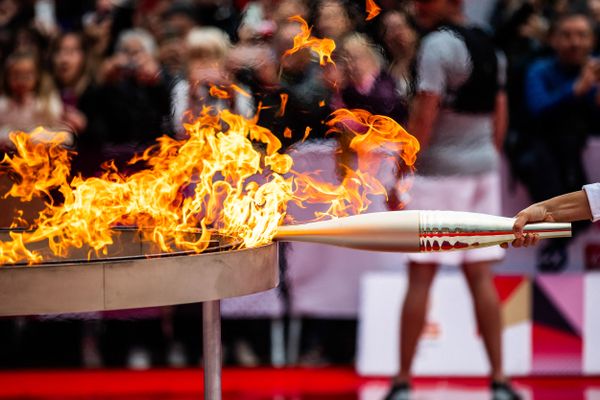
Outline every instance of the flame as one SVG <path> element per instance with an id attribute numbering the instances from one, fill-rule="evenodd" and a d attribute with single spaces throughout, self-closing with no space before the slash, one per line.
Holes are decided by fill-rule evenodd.
<path id="1" fill-rule="evenodd" d="M 236 91 L 236 92 L 245 97 L 250 98 L 252 97 L 252 95 L 242 88 L 235 84 L 231 84 L 230 86 L 232 90 Z"/>
<path id="2" fill-rule="evenodd" d="M 1 163 L 3 168 L 20 178 L 20 182 L 12 186 L 10 190 L 4 197 L 11 196 L 20 198 L 24 201 L 29 201 L 36 197 L 44 195 L 50 195 L 50 190 L 65 181 L 70 172 L 70 159 L 73 154 L 62 147 L 72 136 L 66 132 L 51 132 L 39 126 L 29 134 L 22 132 L 12 132 L 9 136 L 17 152 L 24 155 L 17 163 L 6 155 Z"/>
<path id="3" fill-rule="evenodd" d="M 381 10 L 381 8 L 376 4 L 374 0 L 366 0 L 366 8 L 367 14 L 366 21 L 369 21 L 376 17 L 376 16 L 380 14 Z"/>
<path id="4" fill-rule="evenodd" d="M 307 126 L 305 130 L 305 132 L 303 137 L 302 142 L 305 142 L 307 138 L 308 138 L 312 130 L 312 128 L 308 126 Z"/>
<path id="5" fill-rule="evenodd" d="M 290 128 L 288 127 L 287 126 L 284 130 L 283 134 L 285 138 L 290 139 L 292 138 L 292 132 Z"/>
<path id="6" fill-rule="evenodd" d="M 416 156 L 420 149 L 420 145 L 417 139 L 408 133 L 405 129 L 390 117 L 379 115 L 374 115 L 365 110 L 356 109 L 352 110 L 342 108 L 337 110 L 332 113 L 332 117 L 328 123 L 332 131 L 338 131 L 341 129 L 351 134 L 350 148 L 360 155 L 365 155 L 372 154 L 376 149 L 381 149 L 393 152 L 399 151 L 399 155 L 406 166 L 413 168 L 416 161 Z M 359 169 L 365 170 L 369 170 L 369 162 L 364 165 L 359 165 Z"/>
<path id="7" fill-rule="evenodd" d="M 289 96 L 287 93 L 281 93 L 280 96 L 281 100 L 281 104 L 280 109 L 277 115 L 277 116 L 282 117 L 284 116 L 288 100 Z"/>
<path id="8" fill-rule="evenodd" d="M 213 97 L 215 97 L 221 99 L 228 99 L 231 97 L 227 91 L 216 86 L 215 85 L 211 85 L 209 90 L 209 94 Z"/>
<path id="9" fill-rule="evenodd" d="M 130 162 L 144 161 L 148 168 L 126 176 L 113 164 L 107 164 L 101 176 L 85 179 L 79 176 L 69 179 L 68 174 L 72 152 L 63 147 L 60 134 L 45 143 L 37 143 L 37 130 L 30 135 L 19 133 L 10 135 L 15 147 L 14 155 L 6 155 L 0 166 L 17 180 L 7 195 L 26 200 L 35 195 L 49 195 L 50 191 L 59 190 L 64 200 L 59 206 L 49 201 L 27 231 L 11 232 L 9 241 L 0 242 L 0 264 L 23 262 L 35 263 L 43 261 L 41 254 L 31 249 L 34 243 L 47 241 L 50 249 L 57 256 L 67 256 L 70 249 L 88 246 L 99 254 L 105 254 L 107 246 L 113 243 L 114 227 L 119 225 L 140 226 L 144 238 L 155 243 L 165 252 L 181 249 L 201 252 L 207 248 L 212 231 L 240 239 L 242 247 L 254 247 L 270 242 L 285 217 L 288 203 L 325 203 L 329 208 L 315 217 L 342 216 L 364 212 L 370 204 L 369 195 L 385 194 L 384 186 L 366 170 L 346 168 L 345 177 L 341 185 L 323 182 L 314 174 L 301 174 L 294 171 L 292 157 L 279 153 L 282 144 L 271 131 L 258 125 L 258 116 L 248 119 L 225 110 L 217 113 L 206 107 L 193 123 L 183 125 L 188 135 L 184 141 L 163 136 L 142 154 L 133 158 Z M 350 132 L 353 136 L 351 147 L 361 152 L 394 144 L 409 167 L 413 165 L 418 146 L 417 141 L 391 119 L 359 110 L 338 110 L 329 122 L 330 130 Z M 201 236 L 192 238 L 188 233 L 200 231 Z"/>
<path id="10" fill-rule="evenodd" d="M 329 63 L 335 64 L 332 59 L 332 54 L 336 47 L 335 43 L 332 39 L 326 38 L 321 39 L 311 36 L 311 29 L 305 20 L 300 16 L 297 15 L 289 18 L 290 21 L 297 22 L 301 24 L 301 32 L 294 37 L 294 44 L 292 48 L 287 50 L 284 54 L 284 56 L 289 56 L 305 48 L 308 48 L 315 52 L 319 57 L 320 65 L 325 65 Z"/>

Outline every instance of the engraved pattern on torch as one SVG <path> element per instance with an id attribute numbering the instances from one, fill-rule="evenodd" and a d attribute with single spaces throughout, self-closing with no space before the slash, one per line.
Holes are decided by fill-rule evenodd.
<path id="1" fill-rule="evenodd" d="M 466 231 L 457 225 L 451 226 L 449 222 L 446 218 L 441 218 L 442 216 L 439 212 L 433 211 L 420 211 L 420 217 L 419 236 L 420 252 L 432 252 L 456 250 L 470 248 L 475 248 L 480 246 L 480 242 L 478 238 L 483 232 L 472 232 Z"/>

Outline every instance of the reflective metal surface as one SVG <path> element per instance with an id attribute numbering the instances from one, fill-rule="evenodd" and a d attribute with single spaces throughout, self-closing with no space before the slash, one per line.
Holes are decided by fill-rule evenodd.
<path id="1" fill-rule="evenodd" d="M 204 396 L 205 400 L 221 400 L 221 383 L 222 367 L 221 363 L 222 357 L 221 334 L 221 324 L 220 301 L 215 300 L 202 303 L 203 331 L 204 376 Z"/>
<path id="2" fill-rule="evenodd" d="M 406 211 L 385 212 L 359 215 L 299 225 L 282 226 L 278 229 L 275 239 L 285 241 L 300 241 L 334 245 L 365 250 L 403 252 L 426 252 L 459 250 L 497 245 L 513 241 L 515 237 L 513 230 L 514 219 L 470 212 L 412 210 Z M 536 233 L 541 239 L 571 236 L 571 223 L 538 223 L 527 225 L 524 230 L 527 233 Z"/>
<path id="3" fill-rule="evenodd" d="M 30 266 L 0 266 L 0 316 L 83 312 L 161 306 L 209 301 L 250 294 L 274 288 L 279 282 L 277 247 L 274 243 L 257 248 L 197 254 L 160 254 L 152 250 L 154 245 L 132 239 L 134 234 L 129 232 L 121 235 L 106 257 L 83 262 L 87 255 L 85 250 L 71 256 L 70 260 L 51 259 L 50 263 Z M 212 245 L 214 251 L 230 248 L 233 243 L 221 238 Z M 151 254 L 153 258 L 147 258 L 146 254 Z"/>

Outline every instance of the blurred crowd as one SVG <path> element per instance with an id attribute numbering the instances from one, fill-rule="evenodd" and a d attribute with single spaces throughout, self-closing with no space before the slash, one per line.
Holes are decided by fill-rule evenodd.
<path id="1" fill-rule="evenodd" d="M 74 172 L 93 177 L 102 162 L 112 159 L 121 164 L 163 135 L 184 137 L 183 124 L 207 106 L 229 110 L 250 117 L 260 110 L 259 123 L 273 131 L 287 148 L 311 132 L 310 139 L 323 138 L 326 129 L 322 122 L 337 108 L 361 108 L 407 125 L 418 85 L 416 78 L 420 42 L 425 32 L 415 19 L 415 9 L 422 0 L 378 0 L 382 14 L 367 22 L 364 1 L 326 0 L 0 0 L 0 152 L 10 152 L 9 132 L 42 126 L 71 132 L 78 155 L 73 163 Z M 507 73 L 502 85 L 508 95 L 508 128 L 497 148 L 506 155 L 515 178 L 524 184 L 535 201 L 578 189 L 588 181 L 580 159 L 589 136 L 600 136 L 600 60 L 595 58 L 600 30 L 600 0 L 497 0 L 485 30 L 493 39 Z M 131 330 L 127 320 L 114 319 L 103 340 L 118 348 L 102 355 L 92 352 L 77 353 L 71 365 L 83 361 L 87 365 L 118 365 L 143 363 L 125 341 L 143 337 L 153 349 L 174 333 L 165 324 Z M 286 56 L 302 26 L 291 18 L 299 15 L 313 27 L 313 36 L 335 39 L 334 64 L 322 66 L 308 48 Z M 550 270 L 564 264 L 564 242 L 551 247 L 543 264 Z M 99 337 L 97 322 L 85 323 L 76 340 L 78 344 Z M 172 349 L 170 364 L 185 364 L 183 353 Z M 161 311 L 149 321 L 170 321 L 174 317 Z M 41 333 L 16 323 L 10 329 Z M 168 363 L 163 347 L 163 357 L 151 362 Z M 187 336 L 199 337 L 200 325 Z M 200 356 L 187 350 L 185 358 Z M 219 96 L 213 87 L 228 93 Z"/>

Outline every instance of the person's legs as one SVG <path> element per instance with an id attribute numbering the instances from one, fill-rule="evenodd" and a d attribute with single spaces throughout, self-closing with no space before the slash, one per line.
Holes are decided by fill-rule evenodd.
<path id="1" fill-rule="evenodd" d="M 473 298 L 475 314 L 479 329 L 483 338 L 491 369 L 490 374 L 493 381 L 500 382 L 504 382 L 506 379 L 503 372 L 502 363 L 502 319 L 499 299 L 493 282 L 492 261 L 482 261 L 480 262 L 468 262 L 463 265 L 463 271 Z"/>
<path id="2" fill-rule="evenodd" d="M 430 288 L 437 269 L 437 265 L 432 263 L 424 264 L 411 262 L 408 268 L 408 286 L 402 310 L 401 319 L 400 346 L 400 371 L 396 379 L 397 382 L 405 383 L 409 381 L 412 364 L 416 350 L 416 347 L 424 326 L 427 308 L 428 297 Z"/>

